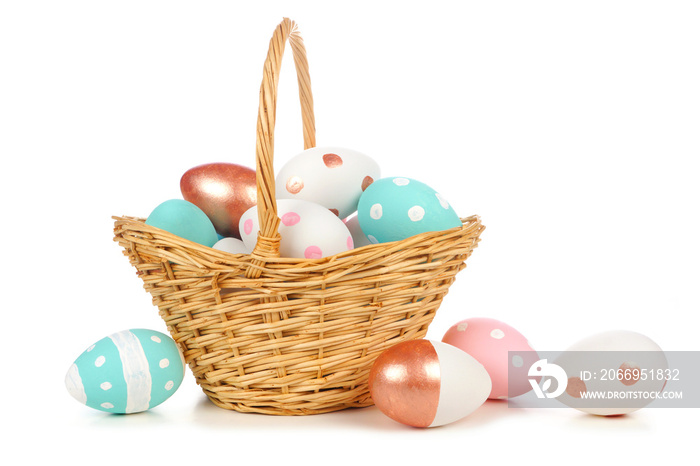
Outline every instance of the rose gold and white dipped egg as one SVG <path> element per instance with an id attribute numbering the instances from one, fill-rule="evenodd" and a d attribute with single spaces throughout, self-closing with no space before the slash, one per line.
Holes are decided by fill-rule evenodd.
<path id="1" fill-rule="evenodd" d="M 379 410 L 395 421 L 414 427 L 436 427 L 456 421 L 470 414 L 485 402 L 491 390 L 491 381 L 484 367 L 464 351 L 444 343 L 428 340 L 413 340 L 397 344 L 382 353 L 373 364 L 369 377 L 369 386 L 372 399 Z"/>

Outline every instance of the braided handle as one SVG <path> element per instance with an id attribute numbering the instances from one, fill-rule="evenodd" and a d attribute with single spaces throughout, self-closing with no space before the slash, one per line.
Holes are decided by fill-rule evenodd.
<path id="1" fill-rule="evenodd" d="M 260 259 L 279 257 L 279 236 L 278 229 L 280 221 L 277 212 L 273 161 L 274 147 L 274 135 L 279 74 L 286 41 L 288 40 L 292 50 L 298 81 L 303 126 L 304 150 L 315 146 L 315 123 L 308 65 L 304 43 L 297 29 L 296 23 L 285 17 L 277 27 L 270 41 L 268 53 L 264 66 L 260 95 L 256 139 L 256 166 L 257 202 L 260 230 L 253 256 Z"/>

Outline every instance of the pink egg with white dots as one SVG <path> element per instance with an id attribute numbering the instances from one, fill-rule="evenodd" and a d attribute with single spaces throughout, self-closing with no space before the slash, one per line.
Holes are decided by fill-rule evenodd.
<path id="1" fill-rule="evenodd" d="M 279 231 L 280 237 L 280 257 L 294 258 L 317 259 L 330 256 L 353 249 L 354 244 L 351 232 L 341 219 L 325 207 L 311 202 L 293 199 L 277 199 L 277 212 L 280 219 Z M 239 224 L 242 242 L 252 251 L 256 244 L 259 230 L 257 205 L 246 211 L 241 217 Z"/>
<path id="2" fill-rule="evenodd" d="M 528 370 L 532 364 L 539 360 L 538 355 L 524 336 L 514 328 L 500 321 L 489 318 L 471 318 L 459 322 L 452 326 L 445 334 L 442 341 L 461 349 L 469 354 L 482 364 L 491 377 L 492 387 L 489 399 L 504 399 L 521 395 L 530 391 L 532 387 L 528 380 Z M 516 356 L 508 352 L 520 352 Z"/>

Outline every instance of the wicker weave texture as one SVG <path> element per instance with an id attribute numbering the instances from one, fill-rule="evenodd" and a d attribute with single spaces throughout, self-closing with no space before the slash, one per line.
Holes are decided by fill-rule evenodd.
<path id="1" fill-rule="evenodd" d="M 424 233 L 401 241 L 362 247 L 335 256 L 312 260 L 279 257 L 279 239 L 272 163 L 277 78 L 285 41 L 291 41 L 298 76 L 306 149 L 316 143 L 306 52 L 293 22 L 286 18 L 277 28 L 270 43 L 261 86 L 256 155 L 256 165 L 261 232 L 255 250 L 250 254 L 231 254 L 202 246 L 145 224 L 143 218 L 115 217 L 114 237 L 134 267 L 203 391 L 218 406 L 239 411 L 284 415 L 314 414 L 372 405 L 367 383 L 370 366 L 382 351 L 399 342 L 424 337 L 447 291 L 477 244 L 484 228 L 477 216 L 462 219 L 463 225 L 450 230 Z"/>

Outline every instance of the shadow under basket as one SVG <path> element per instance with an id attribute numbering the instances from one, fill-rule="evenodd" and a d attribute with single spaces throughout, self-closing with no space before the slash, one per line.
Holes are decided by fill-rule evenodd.
<path id="1" fill-rule="evenodd" d="M 260 95 L 256 155 L 259 218 L 262 231 L 252 254 L 232 254 L 206 247 L 146 224 L 143 218 L 115 217 L 114 237 L 136 270 L 204 393 L 217 406 L 238 411 L 280 415 L 306 415 L 372 405 L 367 381 L 371 366 L 381 352 L 402 341 L 423 338 L 450 286 L 477 244 L 484 228 L 477 216 L 462 218 L 462 226 L 443 231 L 424 233 L 396 242 L 365 246 L 323 259 L 280 258 L 278 226 L 272 160 L 277 79 L 285 42 L 292 46 L 299 83 L 305 148 L 315 147 L 315 131 L 305 49 L 294 23 L 286 18 L 275 30 L 265 65 Z"/>

